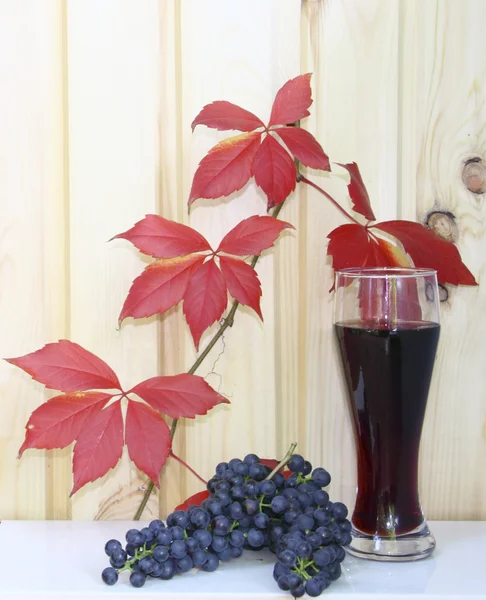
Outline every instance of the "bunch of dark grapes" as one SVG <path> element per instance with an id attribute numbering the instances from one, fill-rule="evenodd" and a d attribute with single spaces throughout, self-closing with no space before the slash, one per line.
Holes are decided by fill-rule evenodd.
<path id="1" fill-rule="evenodd" d="M 110 586 L 117 582 L 120 571 L 130 570 L 130 584 L 140 588 L 149 577 L 166 580 L 195 568 L 210 572 L 216 570 L 220 563 L 240 556 L 245 548 L 255 550 L 268 548 L 277 555 L 273 573 L 279 587 L 297 597 L 307 594 L 313 597 L 318 596 L 341 575 L 341 563 L 345 555 L 343 547 L 351 542 L 351 525 L 347 518 L 347 507 L 339 502 L 330 502 L 328 494 L 323 488 L 330 484 L 330 474 L 323 468 L 312 469 L 312 465 L 301 456 L 295 454 L 291 457 L 286 474 L 277 471 L 270 479 L 271 471 L 255 454 L 249 454 L 243 460 L 235 459 L 219 464 L 207 485 L 210 495 L 200 506 L 191 506 L 186 511 L 178 510 L 169 515 L 166 522 L 155 520 L 141 530 L 131 529 L 127 532 L 125 548 L 118 540 L 109 540 L 104 547 L 112 565 L 102 572 L 102 580 Z"/>

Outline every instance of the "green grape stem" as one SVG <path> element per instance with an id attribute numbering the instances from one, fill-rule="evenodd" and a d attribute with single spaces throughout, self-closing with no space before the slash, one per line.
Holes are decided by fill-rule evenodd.
<path id="1" fill-rule="evenodd" d="M 284 457 L 265 479 L 269 480 L 286 465 L 288 464 L 292 457 L 298 444 L 297 442 L 293 442 L 290 447 L 288 451 Z"/>

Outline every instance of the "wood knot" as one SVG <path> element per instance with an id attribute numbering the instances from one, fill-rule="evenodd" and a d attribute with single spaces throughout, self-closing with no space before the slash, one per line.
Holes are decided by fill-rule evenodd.
<path id="1" fill-rule="evenodd" d="M 439 294 L 439 301 L 441 302 L 445 302 L 448 300 L 449 294 L 449 293 L 446 287 L 442 284 L 438 284 Z"/>
<path id="2" fill-rule="evenodd" d="M 459 234 L 458 228 L 453 214 L 447 211 L 434 211 L 429 214 L 427 218 L 426 225 L 440 237 L 447 241 L 455 242 L 458 240 Z"/>
<path id="3" fill-rule="evenodd" d="M 481 157 L 474 157 L 468 160 L 467 160 L 464 166 L 462 174 L 462 181 L 469 191 L 476 194 L 481 194 L 486 192 L 486 167 L 483 163 Z"/>

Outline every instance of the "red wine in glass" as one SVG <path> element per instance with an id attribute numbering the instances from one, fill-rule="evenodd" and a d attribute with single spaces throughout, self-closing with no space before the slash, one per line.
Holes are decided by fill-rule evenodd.
<path id="1" fill-rule="evenodd" d="M 435 544 L 423 515 L 418 495 L 418 461 L 420 441 L 428 394 L 439 336 L 437 289 L 434 272 L 411 269 L 352 269 L 336 273 L 336 292 L 334 324 L 345 374 L 357 454 L 358 478 L 356 505 L 352 516 L 353 538 L 350 551 L 356 555 L 381 560 L 412 560 L 425 557 L 433 551 Z"/>

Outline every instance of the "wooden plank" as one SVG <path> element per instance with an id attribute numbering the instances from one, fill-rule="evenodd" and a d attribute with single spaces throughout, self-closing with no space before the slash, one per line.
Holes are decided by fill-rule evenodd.
<path id="1" fill-rule="evenodd" d="M 183 197 L 187 199 L 193 174 L 197 165 L 208 149 L 228 133 L 219 133 L 199 126 L 190 139 L 190 124 L 203 105 L 213 100 L 224 99 L 237 103 L 267 119 L 275 92 L 289 78 L 298 74 L 299 3 L 293 0 L 264 2 L 240 0 L 229 3 L 217 0 L 202 3 L 192 0 L 181 4 L 182 40 L 182 125 L 184 133 L 183 144 Z M 275 456 L 277 448 L 276 414 L 279 409 L 276 387 L 275 345 L 276 303 L 274 285 L 275 263 L 274 252 L 269 252 L 258 262 L 257 271 L 262 281 L 263 293 L 262 307 L 265 323 L 261 324 L 255 314 L 245 308 L 238 311 L 234 325 L 203 364 L 199 373 L 231 400 L 231 405 L 217 407 L 209 415 L 184 424 L 186 431 L 185 457 L 204 477 L 209 477 L 217 462 L 254 451 L 264 456 Z M 190 223 L 216 244 L 224 234 L 242 219 L 251 215 L 266 213 L 265 201 L 254 185 L 250 185 L 227 201 L 198 201 L 191 210 Z M 187 479 L 183 495 L 196 491 L 202 487 L 196 479 Z M 192 362 L 195 353 L 188 352 L 187 365 Z M 215 328 L 203 339 L 202 348 Z"/>
<path id="2" fill-rule="evenodd" d="M 184 177 L 183 168 L 184 156 L 183 149 L 190 140 L 190 131 L 182 127 L 182 93 L 183 72 L 181 60 L 182 41 L 181 3 L 176 0 L 159 0 L 160 74 L 159 145 L 158 200 L 158 211 L 163 217 L 187 224 L 189 220 L 183 186 Z M 187 371 L 189 364 L 185 357 L 190 343 L 181 305 L 173 309 L 158 321 L 160 341 L 162 350 L 159 354 L 159 370 L 162 375 L 172 375 Z M 176 460 L 169 459 L 163 469 L 160 484 L 159 507 L 161 514 L 166 515 L 175 507 L 186 494 L 185 481 L 188 473 Z M 174 439 L 173 450 L 178 455 L 183 455 L 185 444 L 185 430 L 181 426 Z"/>
<path id="3" fill-rule="evenodd" d="M 122 240 L 106 243 L 112 236 L 129 228 L 146 214 L 157 212 L 159 76 L 159 49 L 158 4 L 156 0 L 147 0 L 141 3 L 113 0 L 100 3 L 95 0 L 68 3 L 69 127 L 70 206 L 71 338 L 107 361 L 117 373 L 125 390 L 144 379 L 157 374 L 158 360 L 157 328 L 155 319 L 136 321 L 129 319 L 118 330 L 117 319 L 131 282 L 147 263 L 135 249 Z M 101 480 L 82 489 L 73 499 L 73 519 L 104 518 L 131 518 L 142 496 L 142 488 L 146 480 L 129 462 L 126 453 L 119 465 Z M 148 513 L 159 513 L 155 496 L 150 503 Z"/>
<path id="4" fill-rule="evenodd" d="M 486 68 L 482 58 L 486 50 L 486 40 L 480 27 L 486 18 L 486 5 L 481 0 L 413 2 L 402 2 L 401 52 L 401 74 L 400 87 L 404 94 L 401 109 L 401 212 L 403 216 L 423 221 L 431 210 L 448 211 L 454 215 L 459 231 L 458 247 L 465 262 L 480 282 L 485 265 L 486 230 L 484 224 L 484 194 L 472 194 L 462 183 L 461 176 L 466 160 L 477 157 L 486 162 L 485 99 Z M 421 479 L 423 506 L 428 517 L 438 519 L 484 519 L 486 515 L 486 487 L 484 463 L 486 456 L 485 376 L 483 367 L 485 327 L 482 315 L 486 307 L 486 290 L 481 285 L 477 288 L 449 288 L 449 300 L 441 306 L 441 337 L 423 436 L 421 455 Z"/>
<path id="5" fill-rule="evenodd" d="M 20 356 L 66 335 L 66 292 L 64 180 L 63 81 L 62 2 L 55 0 L 42 3 L 28 0 L 24 2 L 6 1 L 0 4 L 0 76 L 4 92 L 0 96 L 0 179 L 1 183 L 0 206 L 2 217 L 0 224 L 0 282 L 1 356 Z M 49 397 L 43 386 L 32 381 L 29 376 L 2 361 L 0 365 L 0 398 L 2 405 L 2 417 L 0 425 L 0 490 L 0 518 L 66 518 L 70 512 L 66 492 L 58 493 L 59 486 L 66 478 L 67 452 L 27 451 L 21 461 L 15 460 L 24 436 L 24 426 L 30 413 Z"/>
<path id="6" fill-rule="evenodd" d="M 394 0 L 385 3 L 378 0 L 351 0 L 346 3 L 309 1 L 303 3 L 303 71 L 312 71 L 315 101 L 308 126 L 316 135 L 333 162 L 357 162 L 368 189 L 377 218 L 382 220 L 396 216 L 397 165 L 397 102 L 398 2 Z M 300 403 L 305 410 L 305 446 L 301 448 L 313 463 L 325 466 L 332 473 L 331 496 L 353 506 L 356 482 L 354 447 L 344 391 L 343 380 L 332 327 L 332 272 L 329 259 L 326 259 L 327 233 L 345 221 L 323 196 L 312 190 L 306 192 L 306 275 L 301 280 L 302 313 L 306 315 L 300 363 L 303 367 Z M 323 187 L 349 209 L 346 172 L 334 165 L 334 176 L 313 174 L 312 180 Z"/>

